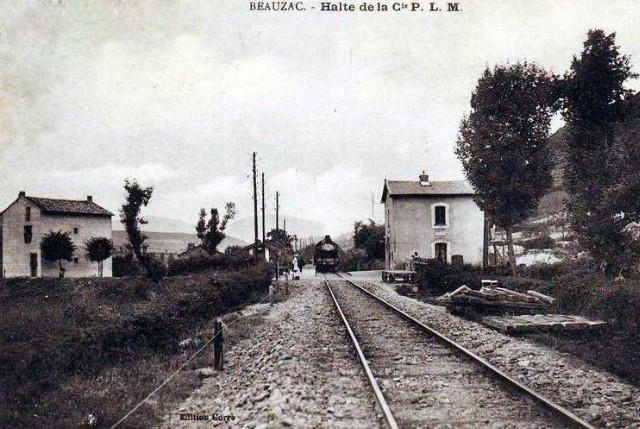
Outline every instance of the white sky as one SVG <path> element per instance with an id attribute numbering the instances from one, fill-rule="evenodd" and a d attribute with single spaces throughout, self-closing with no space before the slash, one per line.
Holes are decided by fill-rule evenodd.
<path id="1" fill-rule="evenodd" d="M 156 189 L 146 214 L 175 218 L 194 223 L 200 207 L 223 206 L 225 201 L 236 201 L 240 217 L 251 216 L 251 152 L 258 152 L 259 170 L 267 174 L 268 210 L 273 210 L 275 189 L 280 191 L 282 214 L 322 221 L 333 234 L 350 230 L 354 221 L 371 217 L 371 192 L 378 203 L 384 179 L 415 179 L 423 168 L 437 181 L 464 177 L 453 150 L 459 120 L 469 108 L 470 95 L 485 65 L 523 60 L 533 61 L 559 74 L 568 69 L 572 55 L 580 53 L 588 28 L 617 32 L 617 42 L 632 59 L 635 71 L 640 71 L 640 4 L 634 1 L 542 0 L 497 1 L 461 0 L 462 13 L 394 13 L 250 12 L 248 0 L 160 1 L 2 1 L 0 19 L 0 208 L 6 207 L 22 189 L 29 195 L 74 199 L 92 194 L 95 201 L 116 213 L 123 200 L 122 180 L 128 176 Z"/>

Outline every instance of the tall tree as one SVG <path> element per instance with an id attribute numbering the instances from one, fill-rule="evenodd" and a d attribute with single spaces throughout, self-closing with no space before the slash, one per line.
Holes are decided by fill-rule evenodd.
<path id="1" fill-rule="evenodd" d="M 136 180 L 125 179 L 124 186 L 126 193 L 126 202 L 122 206 L 120 210 L 120 221 L 125 227 L 131 248 L 134 254 L 140 263 L 144 265 L 144 257 L 142 251 L 142 246 L 147 237 L 140 231 L 140 225 L 146 224 L 147 220 L 142 217 L 140 213 L 142 207 L 148 205 L 153 192 L 153 187 L 142 188 Z"/>
<path id="2" fill-rule="evenodd" d="M 217 249 L 218 246 L 226 236 L 225 232 L 224 232 L 229 221 L 235 217 L 236 213 L 235 203 L 231 202 L 227 202 L 225 205 L 225 213 L 221 222 L 218 210 L 217 208 L 212 208 L 210 212 L 210 217 L 208 221 L 206 219 L 206 211 L 201 209 L 196 227 L 197 236 L 201 241 L 202 246 L 209 254 L 213 254 Z"/>
<path id="3" fill-rule="evenodd" d="M 385 254 L 384 237 L 385 232 L 383 224 L 378 225 L 370 218 L 368 225 L 361 221 L 354 222 L 354 241 L 355 247 L 366 251 L 368 259 L 375 259 L 384 258 Z"/>
<path id="4" fill-rule="evenodd" d="M 552 161 L 547 144 L 554 96 L 554 79 L 536 65 L 524 62 L 511 65 L 498 65 L 492 70 L 486 68 L 471 97 L 471 113 L 462 120 L 457 141 L 456 154 L 461 161 L 467 178 L 475 189 L 475 200 L 493 222 L 505 230 L 508 243 L 509 262 L 513 274 L 516 269 L 512 235 L 513 226 L 531 215 L 545 191 L 552 183 L 551 169 Z"/>
<path id="5" fill-rule="evenodd" d="M 73 257 L 76 247 L 71 238 L 69 232 L 56 231 L 58 232 L 51 231 L 44 235 L 40 243 L 40 248 L 43 258 L 48 261 L 59 261 L 59 277 L 64 277 L 64 270 L 62 266 L 62 260 L 71 261 Z"/>
<path id="6" fill-rule="evenodd" d="M 98 276 L 103 277 L 103 262 L 111 256 L 113 245 L 111 240 L 105 237 L 93 237 L 85 242 L 85 246 L 87 251 L 85 257 L 89 260 L 98 264 Z"/>
<path id="7" fill-rule="evenodd" d="M 629 57 L 621 54 L 619 48 L 615 43 L 615 32 L 607 35 L 603 30 L 597 29 L 588 32 L 580 58 L 574 57 L 570 70 L 565 76 L 561 92 L 563 113 L 569 129 L 568 146 L 568 164 L 565 172 L 569 195 L 567 207 L 569 212 L 572 226 L 581 242 L 604 266 L 613 261 L 624 237 L 619 222 L 615 217 L 615 205 L 604 203 L 606 190 L 616 185 L 615 169 L 606 168 L 614 142 L 614 124 L 623 117 L 623 100 L 632 94 L 624 85 L 626 81 L 637 76 L 631 69 Z"/>

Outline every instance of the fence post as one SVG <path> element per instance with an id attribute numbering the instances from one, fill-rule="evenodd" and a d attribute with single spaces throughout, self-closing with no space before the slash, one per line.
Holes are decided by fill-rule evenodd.
<path id="1" fill-rule="evenodd" d="M 213 342 L 214 352 L 214 369 L 222 371 L 223 369 L 223 341 L 224 343 L 223 334 L 223 325 L 221 319 L 217 318 L 214 324 L 214 338 Z"/>

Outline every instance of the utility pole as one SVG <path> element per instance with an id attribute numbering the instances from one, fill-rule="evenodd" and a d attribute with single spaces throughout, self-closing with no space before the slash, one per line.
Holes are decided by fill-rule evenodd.
<path id="1" fill-rule="evenodd" d="M 264 171 L 262 174 L 262 238 L 263 246 L 266 242 L 265 219 L 265 184 Z"/>
<path id="2" fill-rule="evenodd" d="M 258 237 L 258 225 L 257 202 L 257 189 L 256 166 L 256 152 L 253 152 L 253 193 L 254 199 L 253 197 L 254 203 L 254 263 L 257 263 L 258 259 L 258 243 L 257 245 Z"/>
<path id="3" fill-rule="evenodd" d="M 276 263 L 276 281 L 280 280 L 279 279 L 279 242 L 278 238 L 279 232 L 279 193 L 280 192 L 276 191 L 276 231 L 275 237 L 276 257 L 275 259 Z"/>

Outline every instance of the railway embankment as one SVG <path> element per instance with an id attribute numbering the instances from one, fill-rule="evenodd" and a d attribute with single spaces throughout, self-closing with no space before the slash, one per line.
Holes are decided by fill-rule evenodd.
<path id="1" fill-rule="evenodd" d="M 572 411 L 577 415 L 597 427 L 634 428 L 640 427 L 640 389 L 607 371 L 596 367 L 572 355 L 535 342 L 525 338 L 511 337 L 473 322 L 448 314 L 444 308 L 426 303 L 398 294 L 394 286 L 377 281 L 355 280 L 371 292 L 394 304 L 402 310 L 431 326 L 480 356 L 519 381 Z"/>
<path id="2" fill-rule="evenodd" d="M 0 427 L 19 428 L 109 427 L 124 415 L 168 377 L 196 350 L 196 346 L 211 336 L 210 322 L 215 317 L 253 302 L 265 300 L 271 278 L 267 266 L 258 266 L 246 270 L 224 273 L 202 272 L 197 274 L 171 277 L 156 285 L 143 278 L 99 278 L 87 279 L 29 278 L 4 280 L 0 285 Z M 163 404 L 181 400 L 199 384 L 199 378 L 192 371 L 184 371 L 119 427 L 128 428 L 158 428 L 159 421 L 156 414 Z"/>

